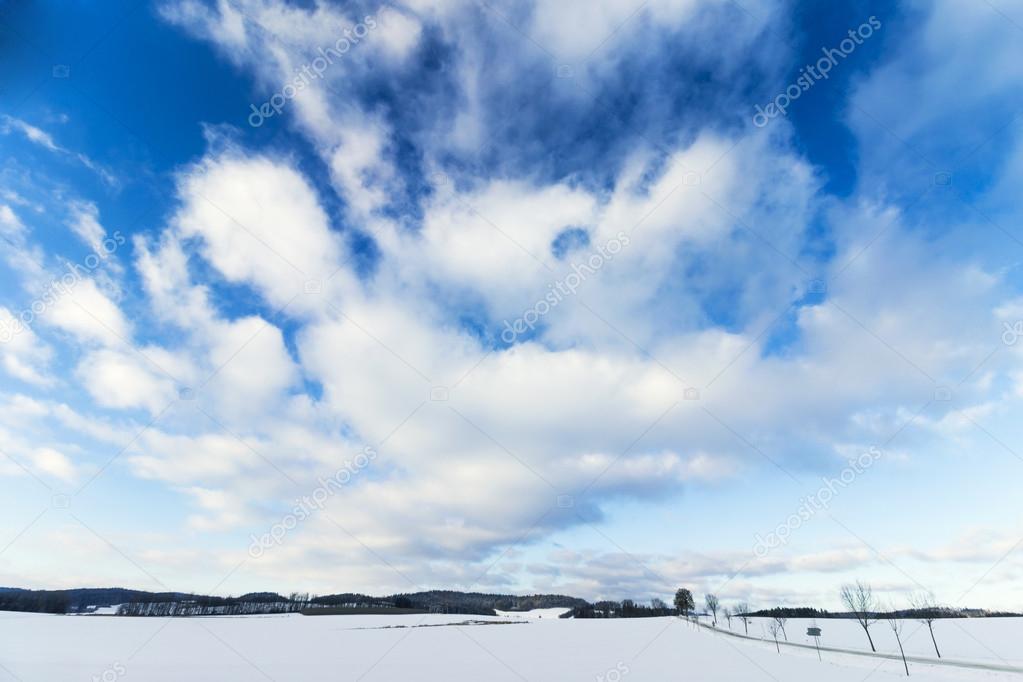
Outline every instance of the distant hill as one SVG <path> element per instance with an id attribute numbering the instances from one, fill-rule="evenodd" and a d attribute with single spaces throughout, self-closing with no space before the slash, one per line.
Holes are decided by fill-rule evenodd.
<path id="1" fill-rule="evenodd" d="M 437 613 L 460 613 L 476 615 L 495 615 L 495 609 L 510 611 L 562 607 L 567 609 L 589 606 L 585 600 L 565 595 L 520 595 L 473 593 L 441 590 L 398 594 L 380 597 L 356 593 L 345 593 L 317 596 L 298 594 L 284 596 L 274 592 L 254 592 L 235 597 L 221 597 L 179 592 L 154 592 L 117 588 L 79 588 L 63 590 L 30 590 L 0 586 L 0 610 L 51 613 L 85 613 L 93 607 L 125 605 L 121 610 L 122 615 L 215 615 L 294 612 L 304 609 L 341 607 L 413 609 Z"/>
<path id="2" fill-rule="evenodd" d="M 29 590 L 18 588 L 0 588 L 0 610 L 57 613 L 79 612 L 90 606 L 108 606 L 151 597 L 155 593 L 121 588 L 79 588 L 63 590 Z M 181 599 L 187 596 L 181 593 L 166 593 L 165 598 Z"/>
<path id="3" fill-rule="evenodd" d="M 396 595 L 391 596 L 395 604 L 425 609 L 432 612 L 453 613 L 463 613 L 483 615 L 496 615 L 494 610 L 511 611 L 526 611 L 534 609 L 563 607 L 567 609 L 589 605 L 586 601 L 572 596 L 543 594 L 520 596 L 502 594 L 468 593 L 452 591 L 429 591 Z"/>

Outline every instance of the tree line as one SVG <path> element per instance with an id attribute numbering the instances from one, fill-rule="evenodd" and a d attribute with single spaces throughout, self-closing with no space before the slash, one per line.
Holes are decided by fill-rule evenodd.
<path id="1" fill-rule="evenodd" d="M 655 598 L 648 605 L 636 602 L 630 599 L 619 601 L 603 600 L 576 606 L 569 612 L 563 615 L 562 618 L 627 618 L 660 617 L 674 615 L 675 610 L 671 608 L 662 600 Z"/>
<path id="2" fill-rule="evenodd" d="M 0 611 L 32 612 L 58 614 L 67 613 L 71 602 L 69 596 L 62 591 L 27 590 L 8 589 L 0 592 Z"/>

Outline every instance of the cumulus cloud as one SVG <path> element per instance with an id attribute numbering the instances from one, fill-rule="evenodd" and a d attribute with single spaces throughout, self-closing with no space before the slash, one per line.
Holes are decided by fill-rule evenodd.
<path id="1" fill-rule="evenodd" d="M 182 238 L 197 238 L 203 255 L 227 281 L 251 284 L 275 307 L 282 307 L 298 299 L 295 308 L 301 310 L 306 299 L 299 298 L 309 281 L 319 285 L 336 274 L 341 264 L 337 236 L 328 229 L 327 217 L 308 182 L 291 167 L 263 158 L 240 158 L 229 155 L 206 159 L 203 165 L 183 177 L 180 190 L 184 200 L 184 208 L 175 218 L 176 229 Z"/>
<path id="2" fill-rule="evenodd" d="M 175 395 L 174 381 L 163 373 L 158 364 L 145 356 L 144 351 L 137 353 L 108 349 L 98 349 L 87 354 L 78 366 L 77 373 L 82 384 L 100 405 L 115 408 L 144 408 L 156 415 Z"/>
<path id="3" fill-rule="evenodd" d="M 71 291 L 58 297 L 42 318 L 44 323 L 67 332 L 81 342 L 115 346 L 123 343 L 132 336 L 131 325 L 126 316 L 111 296 L 111 292 L 105 292 L 97 283 L 95 279 L 84 279 L 77 282 Z"/>

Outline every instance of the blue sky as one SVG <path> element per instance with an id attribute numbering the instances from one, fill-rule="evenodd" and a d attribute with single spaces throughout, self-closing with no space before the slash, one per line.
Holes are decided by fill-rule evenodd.
<path id="1" fill-rule="evenodd" d="M 682 584 L 732 600 L 836 606 L 838 586 L 859 577 L 893 600 L 926 589 L 945 602 L 1022 609 L 1018 482 L 1023 314 L 1019 212 L 1022 12 L 1010 2 L 860 2 L 842 4 L 671 0 L 543 3 L 418 0 L 392 3 L 170 0 L 138 3 L 8 3 L 1 6 L 0 313 L 1 584 L 36 587 L 107 585 L 239 594 L 253 589 L 388 592 L 423 588 L 563 592 L 589 597 L 665 597 Z M 878 453 L 823 509 L 797 519 L 806 499 L 871 451 Z M 787 525 L 790 536 L 764 551 L 756 545 Z"/>

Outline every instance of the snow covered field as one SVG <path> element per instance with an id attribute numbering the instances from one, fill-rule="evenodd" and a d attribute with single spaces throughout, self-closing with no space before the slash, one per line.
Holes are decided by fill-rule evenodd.
<path id="1" fill-rule="evenodd" d="M 682 678 L 712 681 L 833 681 L 892 680 L 902 677 L 901 663 L 828 653 L 821 664 L 813 651 L 790 649 L 777 654 L 772 643 L 741 640 L 704 630 L 674 618 L 614 620 L 560 620 L 553 617 L 523 618 L 513 624 L 480 625 L 463 623 L 509 619 L 446 615 L 376 616 L 261 616 L 164 619 L 151 618 L 75 617 L 0 612 L 0 680 L 46 681 L 89 680 L 279 680 L 434 680 L 448 682 L 477 682 L 481 680 L 580 681 L 663 681 Z M 1019 659 L 1023 621 L 1002 619 L 957 621 L 963 628 L 937 623 L 939 640 L 956 657 Z M 1020 675 L 910 664 L 914 680 L 1020 680 Z M 822 621 L 826 643 L 856 645 L 855 623 Z M 805 624 L 792 620 L 788 626 L 791 639 L 802 640 Z M 911 639 L 912 650 L 926 653 L 922 632 Z M 994 652 L 971 648 L 973 638 L 982 639 Z M 751 622 L 751 634 L 761 626 Z"/>

